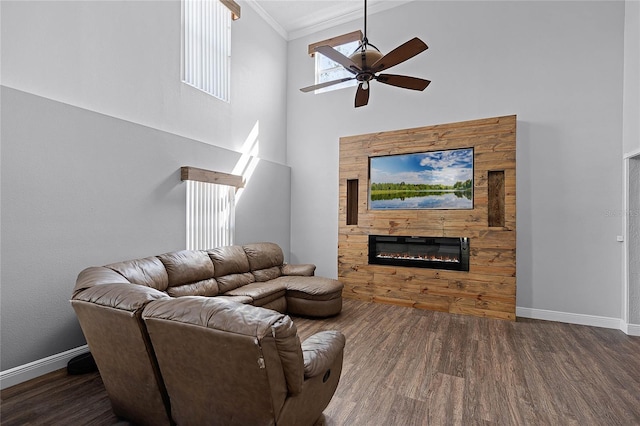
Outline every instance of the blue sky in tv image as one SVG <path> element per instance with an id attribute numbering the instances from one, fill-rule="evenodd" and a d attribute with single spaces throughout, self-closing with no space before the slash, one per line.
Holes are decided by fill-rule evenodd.
<path id="1" fill-rule="evenodd" d="M 473 148 L 461 149 L 376 157 L 370 157 L 370 175 L 369 200 L 371 209 L 473 209 Z"/>

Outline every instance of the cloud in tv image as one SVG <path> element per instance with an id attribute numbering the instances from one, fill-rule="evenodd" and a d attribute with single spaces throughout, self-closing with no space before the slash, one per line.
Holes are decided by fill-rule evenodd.
<path id="1" fill-rule="evenodd" d="M 473 209 L 473 147 L 464 149 L 448 150 L 375 157 L 371 157 L 369 167 L 370 172 L 369 203 L 369 208 L 374 210 L 395 209 Z"/>

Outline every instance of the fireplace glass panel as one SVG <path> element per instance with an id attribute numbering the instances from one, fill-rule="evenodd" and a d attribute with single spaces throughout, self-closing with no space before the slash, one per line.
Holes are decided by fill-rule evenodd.
<path id="1" fill-rule="evenodd" d="M 369 235 L 369 264 L 375 264 L 442 269 L 469 271 L 469 242 L 467 238 L 433 237 L 387 236 Z"/>

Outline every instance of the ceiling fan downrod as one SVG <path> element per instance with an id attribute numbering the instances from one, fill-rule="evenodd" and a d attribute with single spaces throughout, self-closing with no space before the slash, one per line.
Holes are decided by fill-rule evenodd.
<path id="1" fill-rule="evenodd" d="M 368 42 L 367 35 L 367 0 L 364 0 L 364 31 L 363 46 L 363 50 Z"/>
<path id="2" fill-rule="evenodd" d="M 376 47 L 376 46 L 369 43 L 367 35 L 367 0 L 364 0 L 364 35 L 362 41 L 360 45 L 360 50 L 364 53 L 366 50 L 367 46 L 370 46 L 379 52 L 381 51 Z"/>

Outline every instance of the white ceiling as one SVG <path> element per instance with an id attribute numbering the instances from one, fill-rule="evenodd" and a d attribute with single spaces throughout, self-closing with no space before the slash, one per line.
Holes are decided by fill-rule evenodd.
<path id="1" fill-rule="evenodd" d="M 247 0 L 248 5 L 254 9 L 286 39 L 291 40 L 346 22 L 354 20 L 363 20 L 364 12 L 364 0 Z M 405 4 L 414 0 L 367 0 L 368 15 Z"/>

